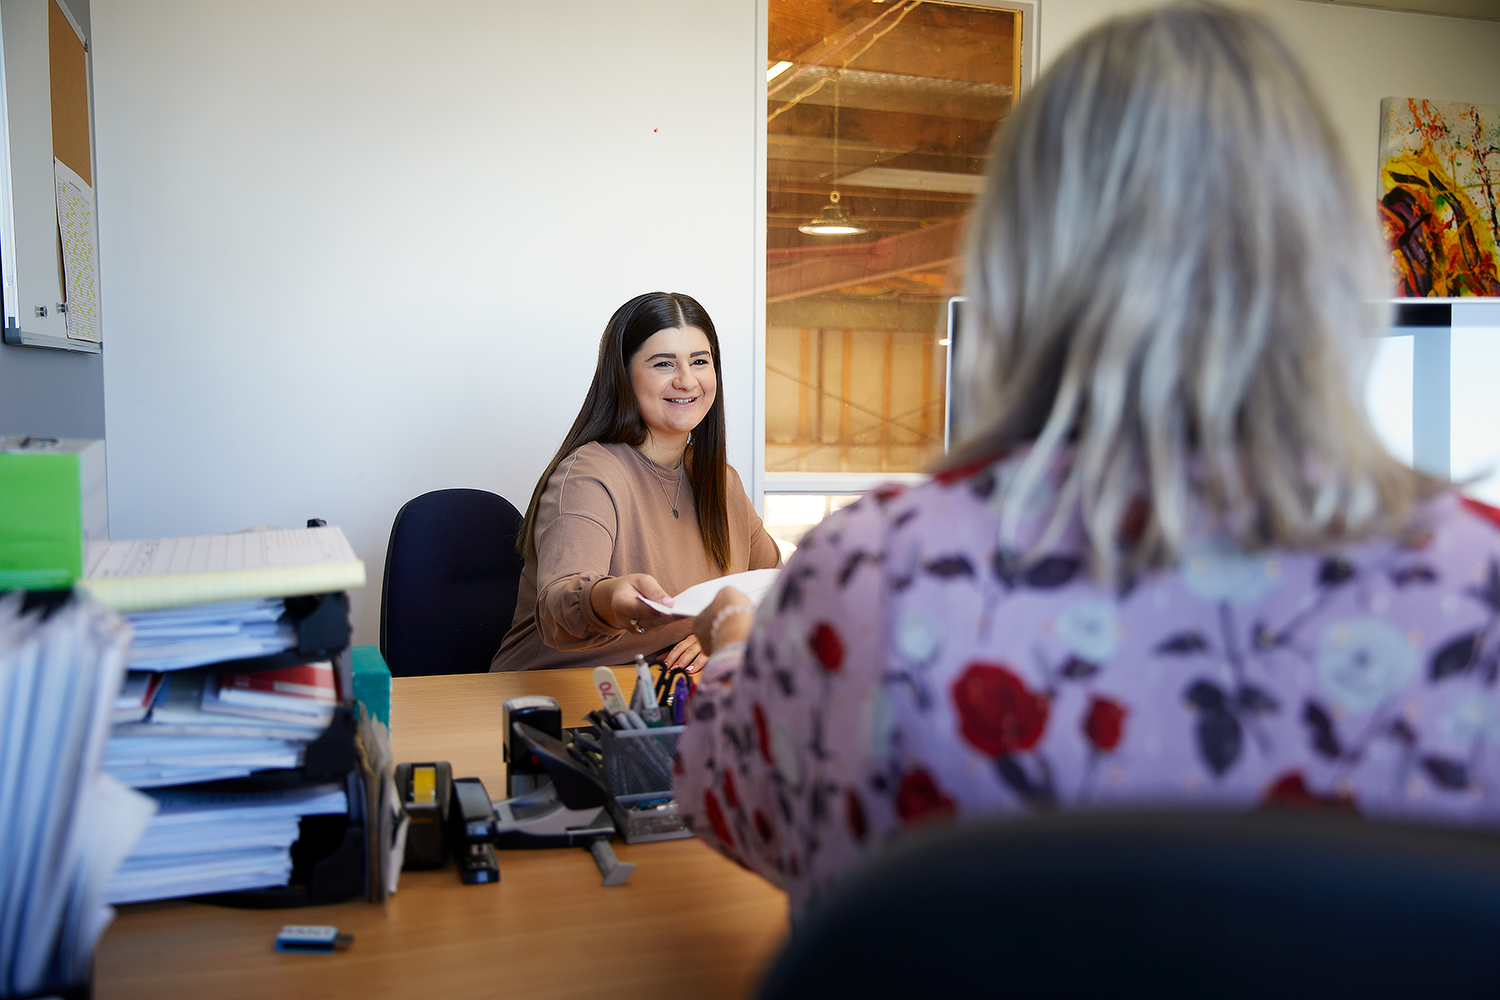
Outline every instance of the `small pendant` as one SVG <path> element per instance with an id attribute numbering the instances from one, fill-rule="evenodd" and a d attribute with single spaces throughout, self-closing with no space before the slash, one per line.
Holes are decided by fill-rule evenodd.
<path id="1" fill-rule="evenodd" d="M 679 519 L 679 513 L 675 506 L 672 510 L 672 512 L 674 519 Z"/>

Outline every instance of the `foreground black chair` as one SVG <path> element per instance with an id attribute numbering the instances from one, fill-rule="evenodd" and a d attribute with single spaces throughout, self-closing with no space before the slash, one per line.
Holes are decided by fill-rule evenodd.
<path id="1" fill-rule="evenodd" d="M 1379 825 L 1353 819 L 1281 814 L 1079 815 L 948 828 L 899 844 L 843 883 L 801 920 L 762 984 L 764 998 L 889 997 L 1177 997 L 1210 998 L 1475 997 L 1500 995 L 1500 844 L 1486 835 Z"/>
<path id="2" fill-rule="evenodd" d="M 394 520 L 387 552 L 382 595 L 380 649 L 394 677 L 486 671 L 513 618 L 522 561 L 514 546 L 523 518 L 511 503 L 492 492 L 470 489 L 450 489 L 426 493 L 404 504 Z"/>

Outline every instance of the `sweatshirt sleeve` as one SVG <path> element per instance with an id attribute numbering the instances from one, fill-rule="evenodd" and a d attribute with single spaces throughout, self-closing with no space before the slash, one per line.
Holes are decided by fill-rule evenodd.
<path id="1" fill-rule="evenodd" d="M 757 516 L 753 525 L 749 556 L 749 570 L 772 568 L 781 565 L 781 550 Z"/>
<path id="2" fill-rule="evenodd" d="M 536 624 L 545 644 L 560 650 L 586 649 L 606 644 L 622 631 L 604 622 L 593 610 L 592 590 L 598 582 L 609 577 L 618 523 L 613 500 L 605 485 L 593 476 L 574 473 L 575 455 L 559 466 L 539 505 L 536 545 L 538 559 Z"/>

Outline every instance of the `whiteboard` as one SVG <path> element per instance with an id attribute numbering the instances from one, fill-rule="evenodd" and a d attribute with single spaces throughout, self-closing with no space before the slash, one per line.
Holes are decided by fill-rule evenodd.
<path id="1" fill-rule="evenodd" d="M 6 343 L 97 353 L 103 348 L 97 318 L 97 228 L 92 215 L 93 156 L 87 46 L 79 25 L 56 0 L 0 0 L 0 119 L 0 303 L 3 307 L 3 338 Z M 87 306 L 92 316 L 91 335 L 70 336 L 64 249 L 59 223 L 59 175 L 70 179 L 71 205 L 88 204 L 88 219 L 81 224 L 75 213 L 69 217 L 70 268 L 77 288 L 81 261 L 91 260 L 95 273 Z M 86 198 L 79 199 L 78 181 L 88 187 Z"/>

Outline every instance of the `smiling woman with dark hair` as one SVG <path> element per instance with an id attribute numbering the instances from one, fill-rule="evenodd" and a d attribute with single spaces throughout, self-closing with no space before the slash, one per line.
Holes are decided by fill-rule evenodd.
<path id="1" fill-rule="evenodd" d="M 680 293 L 653 292 L 629 300 L 611 318 L 602 337 L 595 375 L 579 415 L 534 491 L 517 544 L 525 560 L 513 624 L 492 664 L 495 671 L 629 662 L 637 653 L 661 654 L 669 666 L 700 666 L 704 659 L 689 620 L 661 616 L 640 599 L 658 600 L 720 575 L 779 565 L 779 551 L 755 512 L 734 469 L 726 463 L 724 407 L 718 381 L 720 350 L 713 322 L 698 302 Z"/>

